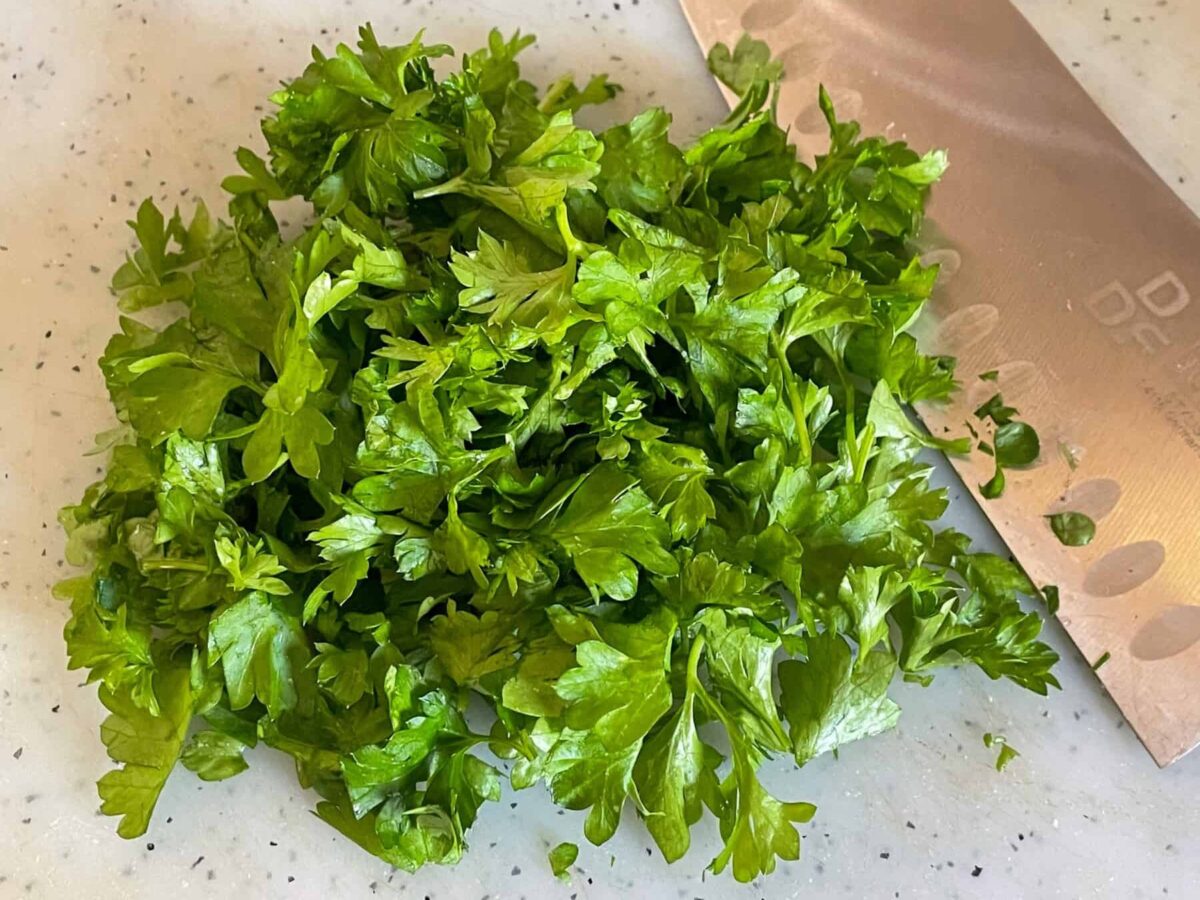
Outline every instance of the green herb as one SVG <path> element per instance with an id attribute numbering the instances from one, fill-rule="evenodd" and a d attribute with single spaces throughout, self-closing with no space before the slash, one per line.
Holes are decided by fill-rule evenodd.
<path id="1" fill-rule="evenodd" d="M 998 772 L 1004 770 L 1011 761 L 1021 754 L 1009 744 L 1005 736 L 988 732 L 983 735 L 983 743 L 987 748 L 999 747 L 998 755 L 994 766 Z"/>
<path id="2" fill-rule="evenodd" d="M 1077 512 L 1062 512 L 1046 516 L 1050 526 L 1056 536 L 1063 545 L 1075 547 L 1088 545 L 1095 536 L 1095 522 L 1085 514 Z"/>
<path id="3" fill-rule="evenodd" d="M 1013 421 L 1019 411 L 1005 404 L 1000 393 L 996 393 L 973 411 L 978 420 L 990 420 L 994 428 L 991 442 L 979 441 L 976 449 L 995 458 L 994 474 L 988 481 L 978 486 L 981 496 L 988 500 L 1002 496 L 1006 486 L 1005 467 L 1026 466 L 1036 461 L 1040 453 L 1040 443 L 1036 431 L 1026 423 Z M 994 373 L 985 373 L 979 377 L 985 379 Z M 975 430 L 968 424 L 972 436 L 976 435 Z"/>
<path id="4" fill-rule="evenodd" d="M 1029 465 L 1036 461 L 1040 453 L 1040 444 L 1037 432 L 1028 424 L 1023 422 L 1007 421 L 997 427 L 994 437 L 995 457 L 999 465 L 1007 467 L 1019 467 Z"/>
<path id="5" fill-rule="evenodd" d="M 989 418 L 997 425 L 1003 425 L 1012 421 L 1013 416 L 1017 414 L 1017 410 L 1004 404 L 1001 394 L 996 393 L 974 411 L 975 418 L 982 419 Z"/>
<path id="6" fill-rule="evenodd" d="M 564 842 L 557 845 L 549 851 L 548 858 L 553 873 L 559 880 L 566 881 L 570 880 L 569 870 L 578 857 L 579 849 L 575 843 Z"/>
<path id="7" fill-rule="evenodd" d="M 1109 651 L 1105 651 L 1092 665 L 1092 670 L 1097 671 L 1111 659 L 1111 654 Z"/>
<path id="8" fill-rule="evenodd" d="M 242 755 L 245 747 L 236 737 L 216 731 L 202 731 L 194 734 L 180 755 L 180 761 L 185 767 L 194 772 L 204 781 L 222 780 L 235 775 L 249 767 Z"/>
<path id="9" fill-rule="evenodd" d="M 1055 585 L 1046 585 L 1041 590 L 1041 596 L 1046 606 L 1048 614 L 1053 615 L 1057 615 L 1060 602 L 1059 588 Z"/>
<path id="10" fill-rule="evenodd" d="M 543 92 L 520 77 L 517 56 L 533 39 L 496 34 L 441 80 L 430 62 L 453 52 L 443 45 L 381 46 L 368 26 L 355 50 L 341 45 L 273 95 L 265 158 L 239 148 L 227 223 L 198 206 L 189 220 L 144 202 L 132 224 L 138 244 L 112 282 L 126 315 L 100 361 L 117 417 L 106 475 L 63 513 L 68 560 L 86 571 L 56 588 L 72 610 L 66 633 L 70 667 L 87 669 L 110 713 L 101 734 L 118 769 L 100 779 L 102 806 L 128 838 L 142 833 L 177 761 L 208 780 L 236 775 L 256 741 L 290 755 L 323 820 L 370 852 L 403 869 L 460 860 L 472 825 L 511 788 L 544 785 L 558 805 L 586 812 L 584 836 L 603 844 L 633 804 L 667 860 L 688 852 L 693 824 L 711 812 L 722 836 L 710 867 L 747 882 L 800 855 L 798 829 L 815 808 L 772 796 L 758 776 L 764 760 L 786 753 L 801 763 L 893 726 L 900 711 L 887 692 L 895 675 L 927 683 L 939 669 L 966 662 L 1041 694 L 1054 685 L 1055 652 L 1037 639 L 1042 620 L 1018 600 L 1036 591 L 1018 567 L 935 525 L 948 503 L 920 452 L 929 446 L 962 452 L 968 443 L 931 438 L 904 411 L 913 400 L 945 400 L 955 389 L 952 359 L 924 356 L 906 330 L 930 295 L 936 272 L 911 255 L 929 189 L 947 167 L 945 155 L 862 134 L 819 95 L 832 134 L 829 153 L 803 164 L 771 112 L 781 70 L 758 41 L 714 49 L 711 66 L 742 98 L 731 116 L 684 148 L 669 141 L 670 114 L 654 108 L 596 134 L 574 123 L 579 107 L 608 100 L 618 88 L 600 76 L 581 86 L 564 77 Z M 1038 455 L 1032 428 L 1009 421 L 996 430 L 997 462 L 1020 466 Z M 292 237 L 279 232 L 275 203 L 306 199 L 314 210 Z M 133 316 L 169 301 L 177 317 L 159 329 Z M 491 726 L 468 723 L 467 706 L 491 710 Z M 562 845 L 553 854 L 556 871 L 574 854 Z"/>
<path id="11" fill-rule="evenodd" d="M 979 489 L 982 496 L 987 499 L 994 499 L 1002 495 L 1006 486 L 1006 478 L 1003 469 L 997 461 L 992 478 L 983 484 L 979 485 Z"/>
<path id="12" fill-rule="evenodd" d="M 978 376 L 979 379 L 985 381 L 995 381 L 998 379 L 999 373 L 997 369 L 993 369 L 980 373 Z"/>

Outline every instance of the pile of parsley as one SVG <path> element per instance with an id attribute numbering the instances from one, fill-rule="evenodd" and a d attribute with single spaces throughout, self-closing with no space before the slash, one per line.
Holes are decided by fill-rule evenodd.
<path id="1" fill-rule="evenodd" d="M 245 770 L 244 750 L 260 742 L 294 757 L 300 783 L 320 795 L 316 814 L 370 852 L 403 869 L 460 859 L 468 831 L 509 782 L 516 790 L 543 784 L 558 805 L 587 812 L 585 837 L 603 844 L 632 803 L 668 861 L 688 851 L 690 826 L 709 811 L 724 840 L 710 867 L 747 881 L 800 854 L 797 827 L 815 808 L 773 798 L 757 777 L 764 760 L 786 753 L 800 763 L 895 725 L 900 710 L 886 693 L 894 677 L 926 682 L 939 667 L 965 662 L 1043 693 L 1056 655 L 1037 638 L 1042 621 L 1017 601 L 1033 589 L 1018 567 L 933 524 L 948 505 L 918 454 L 922 447 L 966 448 L 923 434 L 903 406 L 954 392 L 953 360 L 923 355 L 908 332 L 936 276 L 911 251 L 927 192 L 947 163 L 841 123 L 823 94 L 832 146 L 810 166 L 798 160 L 772 110 L 781 68 L 757 41 L 714 49 L 709 65 L 742 99 L 727 119 L 682 149 L 668 140 L 669 113 L 655 108 L 597 134 L 575 126 L 573 114 L 619 90 L 601 76 L 579 87 L 567 76 L 541 92 L 520 77 L 515 57 L 533 38 L 496 34 L 440 81 L 430 61 L 453 53 L 444 45 L 381 46 L 367 26 L 356 51 L 342 45 L 272 96 L 278 109 L 263 122 L 269 159 L 239 148 L 226 224 L 198 206 L 189 224 L 144 202 L 132 224 L 140 245 L 112 279 L 125 316 L 100 361 L 120 425 L 100 438 L 108 473 L 62 514 L 71 562 L 88 570 L 57 587 L 72 609 L 65 633 L 72 668 L 87 668 L 109 713 L 100 735 L 118 767 L 99 781 L 102 807 L 126 838 L 144 833 L 163 784 L 178 761 L 205 780 Z M 312 204 L 304 230 L 281 229 L 271 204 L 300 196 Z M 138 313 L 162 305 L 178 314 L 162 329 L 139 322 Z"/>

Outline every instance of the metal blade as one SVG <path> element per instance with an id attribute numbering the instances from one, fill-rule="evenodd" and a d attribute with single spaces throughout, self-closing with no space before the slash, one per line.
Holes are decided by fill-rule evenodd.
<path id="1" fill-rule="evenodd" d="M 767 41 L 788 68 L 778 110 L 803 157 L 827 147 L 825 124 L 816 103 L 818 82 L 826 84 L 841 118 L 859 118 L 866 131 L 906 140 L 916 148 L 949 147 L 951 170 L 937 187 L 921 246 L 926 261 L 942 263 L 938 288 L 917 329 L 924 350 L 957 355 L 964 390 L 950 407 L 919 410 L 931 431 L 961 431 L 975 406 L 997 391 L 1040 431 L 1043 457 L 1030 469 L 1009 472 L 1007 492 L 982 507 L 1034 581 L 1060 586 L 1060 620 L 1088 660 L 1109 659 L 1097 673 L 1157 762 L 1166 766 L 1200 742 L 1200 527 L 1200 306 L 1190 292 L 1200 289 L 1200 222 L 1137 154 L 1015 8 L 1002 0 L 957 3 L 951 16 L 942 0 L 682 0 L 701 47 L 735 42 L 744 30 Z M 1096 539 L 1085 548 L 1065 548 L 1050 531 L 1044 515 L 1069 509 L 1088 513 L 1098 522 Z M 991 460 L 977 454 L 951 461 L 971 490 L 991 477 Z M 995 382 L 975 377 L 995 368 Z"/>

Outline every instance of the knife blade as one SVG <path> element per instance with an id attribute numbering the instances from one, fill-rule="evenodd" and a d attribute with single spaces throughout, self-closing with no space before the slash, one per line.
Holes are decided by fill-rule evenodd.
<path id="1" fill-rule="evenodd" d="M 824 151 L 828 139 L 817 101 L 818 83 L 826 85 L 840 116 L 918 148 L 949 147 L 952 169 L 937 187 L 918 249 L 924 262 L 940 264 L 938 287 L 915 329 L 925 351 L 955 355 L 964 390 L 948 405 L 917 410 L 932 432 L 959 431 L 977 405 L 998 390 L 1042 435 L 1042 457 L 1029 469 L 1010 471 L 1002 498 L 983 501 L 976 488 L 991 477 L 991 462 L 979 454 L 950 460 L 1033 581 L 1060 587 L 1059 619 L 1088 661 L 1107 660 L 1097 674 L 1159 766 L 1168 765 L 1200 742 L 1200 554 L 1196 512 L 1200 503 L 1200 295 L 1200 222 L 1099 109 L 1015 7 L 1002 0 L 974 0 L 947 16 L 941 0 L 855 0 L 681 0 L 701 48 L 734 43 L 744 31 L 767 41 L 786 69 L 777 111 L 802 156 Z M 1062 546 L 1044 516 L 1067 509 L 1087 513 L 1098 522 L 1096 539 L 1084 549 Z M 975 377 L 995 369 L 995 381 Z"/>

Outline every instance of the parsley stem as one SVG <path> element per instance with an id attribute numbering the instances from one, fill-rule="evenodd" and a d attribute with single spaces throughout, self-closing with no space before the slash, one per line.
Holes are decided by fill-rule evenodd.
<path id="1" fill-rule="evenodd" d="M 687 680 L 689 687 L 694 684 L 699 685 L 697 672 L 700 658 L 706 643 L 703 633 L 697 635 L 693 642 L 689 651 L 687 666 Z"/>
<path id="2" fill-rule="evenodd" d="M 781 371 L 781 376 L 795 422 L 801 462 L 808 464 L 812 459 L 812 447 L 802 400 L 799 396 L 795 381 L 795 374 L 787 358 L 786 347 L 776 334 L 772 333 L 771 340 Z"/>
<path id="3" fill-rule="evenodd" d="M 863 428 L 856 453 L 854 479 L 856 483 L 861 483 L 865 478 L 865 469 L 874 445 L 875 431 L 875 426 L 869 423 Z"/>
<path id="4" fill-rule="evenodd" d="M 573 86 L 573 82 L 568 78 L 560 78 L 559 80 L 551 84 L 547 90 L 545 95 L 539 103 L 538 108 L 539 111 L 548 115 L 552 114 L 557 103 L 566 93 L 568 89 Z"/>
<path id="5" fill-rule="evenodd" d="M 459 190 L 464 181 L 464 175 L 460 174 L 440 184 L 424 188 L 414 191 L 412 195 L 413 199 L 419 200 L 450 193 L 454 193 Z"/>
<path id="6" fill-rule="evenodd" d="M 555 222 L 568 254 L 568 263 L 573 264 L 576 259 L 586 259 L 590 252 L 588 246 L 573 234 L 570 224 L 568 213 L 565 203 L 560 203 L 555 208 Z"/>
<path id="7" fill-rule="evenodd" d="M 207 563 L 194 560 L 164 558 L 156 560 L 150 559 L 141 561 L 140 567 L 144 570 L 171 570 L 205 572 L 210 571 Z"/>

